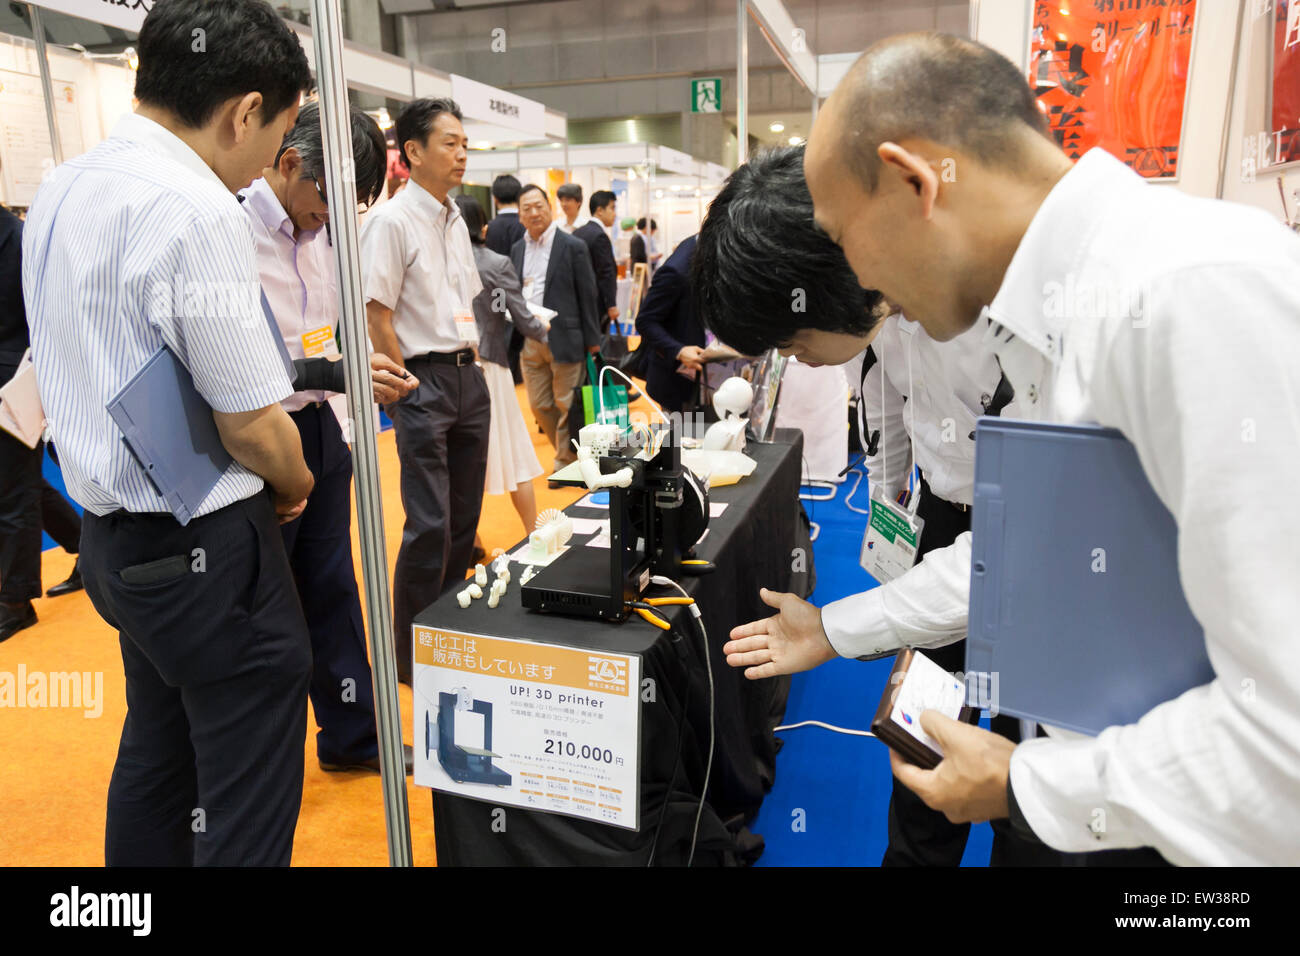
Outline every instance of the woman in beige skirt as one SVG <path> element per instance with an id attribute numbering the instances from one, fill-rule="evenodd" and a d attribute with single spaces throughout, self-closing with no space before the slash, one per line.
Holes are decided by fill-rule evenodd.
<path id="1" fill-rule="evenodd" d="M 481 206 L 474 198 L 463 196 L 455 198 L 470 234 L 476 266 L 484 287 L 472 303 L 479 335 L 478 349 L 491 403 L 491 418 L 485 488 L 487 494 L 509 493 L 527 534 L 534 529 L 537 509 L 532 480 L 543 473 L 517 400 L 514 383 L 508 365 L 508 342 L 513 327 L 525 336 L 545 343 L 549 328 L 530 311 L 523 297 L 521 285 L 510 260 L 488 249 L 483 242 L 488 223 Z"/>

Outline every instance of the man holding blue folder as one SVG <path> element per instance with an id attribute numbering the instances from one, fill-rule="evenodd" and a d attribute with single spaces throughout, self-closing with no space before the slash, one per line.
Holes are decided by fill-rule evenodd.
<path id="1" fill-rule="evenodd" d="M 277 522 L 301 514 L 313 485 L 297 430 L 280 404 L 293 390 L 262 311 L 251 227 L 234 194 L 270 165 L 311 81 L 305 54 L 284 21 L 262 0 L 158 0 L 140 28 L 135 112 L 123 118 L 104 142 L 53 171 L 34 199 L 24 235 L 24 288 L 40 390 L 71 496 L 83 506 L 82 575 L 95 608 L 120 634 L 128 709 L 108 795 L 105 852 L 108 865 L 288 865 L 301 798 L 310 644 Z M 191 421 L 193 430 L 216 428 L 232 462 L 183 526 L 125 443 L 106 406 L 164 345 L 188 373 L 212 418 Z"/>
<path id="2" fill-rule="evenodd" d="M 805 170 L 819 225 L 839 244 L 860 280 L 873 284 L 940 342 L 980 325 L 1028 418 L 1064 422 L 1093 421 L 1119 429 L 1134 446 L 1146 477 L 1178 526 L 1178 571 L 1185 597 L 1201 627 L 1216 679 L 1151 709 L 1134 724 L 1108 728 L 1095 738 L 1013 742 L 927 710 L 920 723 L 942 746 L 945 759 L 929 771 L 890 756 L 898 779 L 954 822 L 1009 818 L 1017 829 L 1067 853 L 1150 846 L 1175 864 L 1290 864 L 1299 859 L 1300 661 L 1295 582 L 1300 579 L 1300 512 L 1276 497 L 1300 472 L 1300 436 L 1295 371 L 1300 358 L 1300 238 L 1258 211 L 1151 186 L 1099 148 L 1074 163 L 1042 131 L 1036 103 L 1019 69 L 999 55 L 966 39 L 916 33 L 883 41 L 861 56 L 820 112 L 807 147 Z M 730 662 L 758 677 L 817 664 L 820 628 L 788 621 L 727 648 Z M 960 537 L 945 566 L 924 562 L 900 577 L 923 603 L 927 579 L 969 568 L 969 536 Z M 802 358 L 818 361 L 817 341 L 804 338 Z M 1110 634 L 1098 636 L 1099 647 L 1123 647 Z M 1101 650 L 1123 668 L 1123 650 Z"/>

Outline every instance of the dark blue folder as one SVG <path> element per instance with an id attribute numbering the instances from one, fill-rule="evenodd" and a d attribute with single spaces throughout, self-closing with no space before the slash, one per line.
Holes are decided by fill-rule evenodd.
<path id="1" fill-rule="evenodd" d="M 1096 426 L 1048 424 L 987 417 L 977 423 L 970 607 L 966 662 L 968 674 L 996 674 L 997 708 L 1007 714 L 1089 734 L 1135 721 L 1153 707 L 1215 678 L 1206 653 L 1203 630 L 1186 602 L 1177 574 L 1177 526 L 1146 478 L 1133 447 L 1118 430 Z"/>
<path id="2" fill-rule="evenodd" d="M 187 525 L 233 461 L 222 443 L 210 407 L 195 388 L 190 372 L 170 349 L 162 345 L 108 403 L 107 410 L 122 433 L 123 440 L 180 525 Z M 293 380 L 293 366 L 264 293 L 261 297 L 263 312 L 289 377 Z"/>

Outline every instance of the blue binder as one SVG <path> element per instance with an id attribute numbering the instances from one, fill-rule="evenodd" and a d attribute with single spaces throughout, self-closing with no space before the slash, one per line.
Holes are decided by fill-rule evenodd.
<path id="1" fill-rule="evenodd" d="M 1136 721 L 1151 708 L 1215 678 L 1205 650 L 1204 633 L 1187 604 L 1177 575 L 1177 527 L 1144 475 L 1134 448 L 1118 430 L 1096 426 L 1050 424 L 984 417 L 977 422 L 970 606 L 966 660 L 967 674 L 996 675 L 999 712 L 1089 734 Z"/>
<path id="2" fill-rule="evenodd" d="M 180 525 L 187 525 L 233 461 L 222 443 L 210 407 L 195 388 L 190 372 L 169 348 L 162 345 L 108 403 L 107 410 L 122 434 L 123 440 Z M 294 376 L 292 364 L 264 292 L 260 295 L 263 311 L 290 381 Z"/>
<path id="3" fill-rule="evenodd" d="M 125 443 L 180 525 L 187 525 L 233 460 L 221 442 L 211 408 L 195 388 L 190 373 L 170 349 L 163 345 L 108 403 L 107 410 L 120 430 Z"/>

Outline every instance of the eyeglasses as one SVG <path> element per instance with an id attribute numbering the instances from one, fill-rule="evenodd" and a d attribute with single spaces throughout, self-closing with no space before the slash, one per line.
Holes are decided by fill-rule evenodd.
<path id="1" fill-rule="evenodd" d="M 313 178 L 312 181 L 321 202 L 327 209 L 329 204 L 326 193 L 319 179 Z M 358 202 L 356 207 L 358 216 L 364 213 L 369 209 L 369 203 Z"/>

